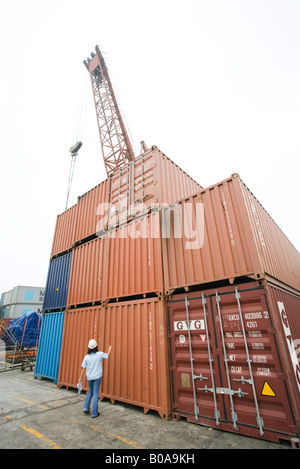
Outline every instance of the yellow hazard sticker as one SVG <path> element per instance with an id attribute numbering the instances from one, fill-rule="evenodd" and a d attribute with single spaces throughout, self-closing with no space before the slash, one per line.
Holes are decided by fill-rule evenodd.
<path id="1" fill-rule="evenodd" d="M 276 394 L 272 388 L 266 380 L 262 388 L 261 395 L 265 396 L 276 397 Z"/>

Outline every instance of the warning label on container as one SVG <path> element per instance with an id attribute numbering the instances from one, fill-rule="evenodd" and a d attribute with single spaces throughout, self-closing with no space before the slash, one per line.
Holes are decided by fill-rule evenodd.
<path id="1" fill-rule="evenodd" d="M 266 396 L 272 397 L 276 397 L 276 394 L 272 388 L 267 381 L 265 381 L 261 392 L 261 395 Z"/>

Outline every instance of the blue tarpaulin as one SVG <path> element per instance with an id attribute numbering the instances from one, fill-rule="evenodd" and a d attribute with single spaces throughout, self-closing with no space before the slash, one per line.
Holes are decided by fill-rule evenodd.
<path id="1" fill-rule="evenodd" d="M 18 318 L 12 320 L 9 325 L 8 329 L 2 334 L 2 339 L 7 346 L 11 346 L 15 345 L 14 341 L 11 338 L 12 335 L 17 341 L 19 346 L 26 348 L 38 346 L 37 345 L 39 337 L 40 327 L 41 318 L 36 313 L 31 311 L 25 314 Z"/>

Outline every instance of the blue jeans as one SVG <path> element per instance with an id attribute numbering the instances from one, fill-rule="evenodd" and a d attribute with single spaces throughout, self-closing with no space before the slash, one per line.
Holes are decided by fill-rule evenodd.
<path id="1" fill-rule="evenodd" d="M 98 378 L 100 379 L 92 380 L 88 380 L 88 384 L 89 388 L 88 394 L 87 394 L 84 406 L 84 411 L 89 411 L 90 409 L 91 400 L 93 399 L 92 406 L 92 412 L 91 417 L 96 417 L 98 413 L 98 403 L 99 391 L 102 377 Z"/>

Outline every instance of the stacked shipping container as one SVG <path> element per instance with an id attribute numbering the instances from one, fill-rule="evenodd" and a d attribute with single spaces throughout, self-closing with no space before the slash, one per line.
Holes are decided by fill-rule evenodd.
<path id="1" fill-rule="evenodd" d="M 76 204 L 57 218 L 47 282 L 44 310 L 50 312 L 66 309 L 65 321 L 71 321 L 75 316 L 67 314 L 75 309 L 96 305 L 100 307 L 108 301 L 148 298 L 160 298 L 163 292 L 163 280 L 159 214 L 160 204 L 173 202 L 200 190 L 201 186 L 156 148 L 154 146 L 130 164 L 79 198 Z M 73 376 L 72 382 L 64 377 L 64 372 L 68 373 L 68 363 L 63 360 L 64 354 L 61 360 L 60 373 L 58 385 L 68 382 L 68 386 L 76 387 L 78 376 Z M 62 351 L 74 339 L 65 332 L 63 336 Z M 157 407 L 157 403 L 147 402 L 148 409 Z M 76 369 L 80 371 L 81 355 L 76 364 Z M 165 403 L 160 412 L 167 415 Z M 113 400 L 119 396 L 112 391 Z M 122 392 L 118 399 L 125 400 Z M 165 308 L 164 302 L 158 309 Z M 44 375 L 40 369 L 39 376 Z M 145 406 L 144 400 L 140 405 Z M 84 345 L 84 354 L 87 341 Z"/>
<path id="2" fill-rule="evenodd" d="M 205 190 L 154 147 L 142 156 L 78 199 L 77 204 L 58 218 L 52 251 L 53 261 L 68 255 L 72 256 L 58 380 L 58 385 L 76 387 L 81 362 L 89 339 L 94 336 L 103 350 L 111 343 L 113 348 L 101 387 L 101 396 L 142 406 L 145 410 L 156 409 L 164 418 L 172 413 L 173 417 L 183 416 L 193 421 L 254 436 L 276 440 L 281 437 L 292 439 L 299 437 L 299 367 L 291 341 L 296 342 L 300 334 L 297 318 L 300 294 L 300 259 L 299 254 L 237 175 Z M 236 382 L 240 383 L 236 390 L 232 385 Z M 65 222 L 67 234 L 61 229 Z"/>
<path id="3" fill-rule="evenodd" d="M 169 293 L 181 287 L 188 287 L 228 279 L 232 283 L 237 279 L 247 276 L 256 279 L 267 278 L 278 282 L 300 293 L 300 258 L 299 253 L 242 181 L 237 174 L 232 177 L 181 201 L 172 207 L 170 236 L 163 238 L 163 249 L 165 290 Z M 187 229 L 181 230 L 180 236 L 176 236 L 176 223 L 184 226 L 190 212 L 194 220 L 198 224 L 193 239 Z"/>
<path id="4" fill-rule="evenodd" d="M 106 334 L 106 341 L 114 347 L 110 359 L 110 374 L 105 373 L 101 386 L 101 396 L 142 406 L 144 410 L 155 409 L 164 417 L 170 415 L 170 392 L 168 386 L 167 362 L 166 305 L 161 296 L 163 292 L 163 281 L 159 206 L 164 203 L 171 203 L 202 188 L 197 183 L 155 147 L 145 153 L 78 200 L 74 243 L 64 330 L 58 384 L 76 387 L 81 363 L 89 338 L 94 337 L 106 347 L 99 334 Z M 127 375 L 128 365 L 123 360 L 136 353 L 136 367 Z M 81 352 L 69 354 L 72 349 Z M 82 389 L 88 389 L 86 380 Z M 76 328 L 81 332 L 74 335 Z M 118 341 L 113 337 L 118 333 Z M 114 380 L 111 372 L 114 368 Z M 137 365 L 142 358 L 141 366 Z M 81 326 L 76 325 L 78 320 Z"/>

